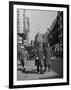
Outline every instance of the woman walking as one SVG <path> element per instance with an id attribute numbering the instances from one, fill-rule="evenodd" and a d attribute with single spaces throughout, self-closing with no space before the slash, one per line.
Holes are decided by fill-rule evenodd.
<path id="1" fill-rule="evenodd" d="M 29 56 L 29 55 L 25 47 L 23 46 L 21 53 L 21 60 L 20 61 L 23 67 L 23 70 L 25 70 L 25 66 L 27 65 L 27 60 Z"/>

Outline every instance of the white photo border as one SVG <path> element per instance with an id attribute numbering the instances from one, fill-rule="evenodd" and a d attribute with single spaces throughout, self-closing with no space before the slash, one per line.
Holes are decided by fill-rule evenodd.
<path id="1" fill-rule="evenodd" d="M 39 84 L 48 83 L 46 84 L 54 83 L 58 83 L 67 82 L 67 8 L 59 7 L 50 7 L 46 6 L 48 7 L 43 6 L 45 7 L 41 6 L 36 6 L 22 5 L 13 5 L 13 30 L 14 34 L 13 45 L 14 46 L 13 51 L 13 66 L 14 64 L 13 69 L 13 81 L 14 85 L 28 85 L 33 84 L 31 85 L 35 84 Z M 41 10 L 48 10 L 59 11 L 63 11 L 63 39 L 64 43 L 63 41 L 64 50 L 63 65 L 63 78 L 53 79 L 45 79 L 41 80 L 43 79 L 39 80 L 38 79 L 38 83 L 37 80 L 29 80 L 17 81 L 17 8 L 24 9 L 31 9 L 36 10 L 34 9 Z"/>

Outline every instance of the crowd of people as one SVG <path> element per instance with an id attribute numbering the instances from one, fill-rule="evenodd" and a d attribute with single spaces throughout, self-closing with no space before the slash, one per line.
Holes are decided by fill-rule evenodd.
<path id="1" fill-rule="evenodd" d="M 42 74 L 46 72 L 46 71 L 50 71 L 51 59 L 51 51 L 52 53 L 49 43 L 36 42 L 36 45 L 34 46 L 35 56 L 34 54 L 35 65 L 37 68 L 37 73 L 41 73 Z M 21 48 L 20 52 L 18 53 L 20 62 L 23 67 L 23 70 L 26 70 L 25 66 L 27 63 L 28 57 L 29 59 L 29 54 L 25 47 L 22 45 Z"/>

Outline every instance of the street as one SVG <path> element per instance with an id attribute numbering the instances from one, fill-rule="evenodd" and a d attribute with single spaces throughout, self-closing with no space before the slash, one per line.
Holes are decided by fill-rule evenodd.
<path id="1" fill-rule="evenodd" d="M 23 67 L 24 66 L 21 66 L 20 62 L 18 59 L 17 65 L 17 80 L 27 80 L 42 79 L 46 79 L 59 78 L 63 78 L 63 12 L 61 11 L 48 11 L 50 10 L 44 11 L 39 10 L 34 10 L 34 12 L 32 12 L 32 10 L 19 9 L 18 7 L 17 12 L 17 32 L 18 30 L 17 37 L 17 45 L 18 49 L 17 47 L 18 58 L 19 60 L 20 59 L 20 55 L 21 53 L 21 58 L 24 58 L 24 62 L 27 61 L 26 66 L 25 64 L 25 69 L 26 69 L 24 72 Z M 46 57 L 45 63 L 47 67 L 47 63 L 50 68 L 50 72 L 48 72 L 48 70 L 42 74 L 38 74 L 37 71 L 35 64 L 35 60 L 33 60 L 34 56 L 39 58 L 40 62 L 39 65 L 44 66 L 43 56 L 45 59 Z M 56 57 L 56 59 L 51 60 L 51 58 L 54 58 L 52 57 Z M 27 62 L 28 57 L 29 59 Z M 62 58 L 59 58 L 60 57 Z"/>
<path id="2" fill-rule="evenodd" d="M 49 73 L 48 71 L 43 74 L 38 74 L 36 71 L 35 60 L 30 60 L 28 61 L 27 62 L 26 69 L 23 73 L 23 67 L 21 66 L 19 61 L 18 60 L 17 71 L 17 80 L 29 80 L 42 79 L 46 79 L 57 78 L 58 77 L 58 73 L 57 73 L 51 69 Z"/>

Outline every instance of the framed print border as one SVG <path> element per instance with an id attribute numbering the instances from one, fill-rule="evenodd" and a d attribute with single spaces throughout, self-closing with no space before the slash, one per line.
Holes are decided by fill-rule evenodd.
<path id="1" fill-rule="evenodd" d="M 20 88 L 33 87 L 37 87 L 50 86 L 54 86 L 65 85 L 69 85 L 69 5 L 61 4 L 56 4 L 44 3 L 40 3 L 26 2 L 22 2 L 10 1 L 9 4 L 9 88 Z M 66 8 L 67 10 L 67 81 L 66 82 L 54 83 L 50 83 L 46 84 L 48 83 L 39 84 L 35 84 L 21 85 L 14 85 L 14 75 L 13 77 L 14 72 L 13 71 L 14 67 L 13 62 L 14 64 L 13 57 L 14 57 L 13 52 L 14 44 L 13 46 L 14 42 L 13 43 L 14 39 L 14 30 L 13 26 L 14 28 L 13 23 L 14 21 L 13 20 L 14 16 L 13 18 L 14 12 L 14 5 L 26 5 L 33 6 L 37 6 L 48 7 L 46 6 L 51 7 L 57 7 Z"/>

